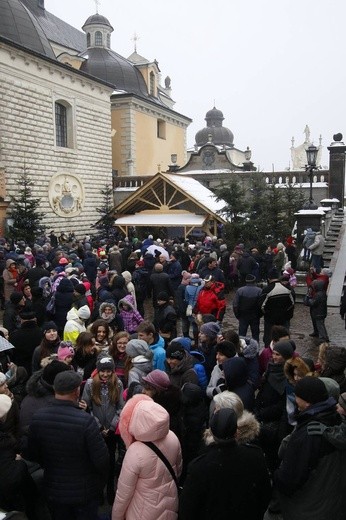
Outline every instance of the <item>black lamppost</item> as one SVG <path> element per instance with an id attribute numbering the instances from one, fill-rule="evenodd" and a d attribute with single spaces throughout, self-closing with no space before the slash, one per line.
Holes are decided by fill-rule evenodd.
<path id="1" fill-rule="evenodd" d="M 303 209 L 309 209 L 314 210 L 319 208 L 314 201 L 312 193 L 313 172 L 317 169 L 316 165 L 318 149 L 315 145 L 310 145 L 306 151 L 307 159 L 306 172 L 307 170 L 309 178 L 310 184 L 310 192 L 309 201 L 304 204 Z"/>

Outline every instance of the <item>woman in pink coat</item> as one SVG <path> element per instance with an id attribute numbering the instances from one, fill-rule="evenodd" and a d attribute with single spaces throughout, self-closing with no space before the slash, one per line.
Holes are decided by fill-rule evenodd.
<path id="1" fill-rule="evenodd" d="M 151 449 L 141 441 L 151 441 L 161 450 L 170 463 L 175 473 L 179 477 L 182 466 L 181 450 L 179 441 L 175 434 L 169 430 L 169 414 L 165 409 L 153 401 L 148 395 L 139 394 L 132 397 L 126 404 L 120 416 L 119 429 L 127 449 L 118 482 L 117 492 L 112 511 L 112 520 L 177 520 L 178 514 L 178 494 L 176 485 L 169 471 L 165 465 Z"/>

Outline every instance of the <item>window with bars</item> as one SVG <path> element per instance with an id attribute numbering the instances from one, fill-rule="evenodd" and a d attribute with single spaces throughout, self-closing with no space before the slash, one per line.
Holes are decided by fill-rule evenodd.
<path id="1" fill-rule="evenodd" d="M 68 147 L 67 138 L 67 110 L 65 106 L 60 103 L 56 102 L 55 105 L 55 115 L 56 137 L 56 146 L 63 147 Z"/>
<path id="2" fill-rule="evenodd" d="M 103 45 L 103 41 L 102 34 L 100 31 L 96 31 L 95 34 L 95 46 L 101 46 Z"/>

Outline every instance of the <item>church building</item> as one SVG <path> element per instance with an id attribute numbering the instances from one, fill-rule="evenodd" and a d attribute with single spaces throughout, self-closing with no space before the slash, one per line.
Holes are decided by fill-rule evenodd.
<path id="1" fill-rule="evenodd" d="M 44 223 L 49 230 L 54 229 L 56 233 L 74 231 L 80 236 L 90 232 L 90 226 L 100 217 L 95 208 L 102 206 L 101 190 L 106 184 L 111 185 L 115 176 L 152 175 L 157 172 L 158 164 L 167 165 L 173 152 L 186 161 L 186 129 L 192 120 L 175 111 L 170 77 L 161 86 L 161 74 L 157 61 L 151 62 L 140 56 L 135 50 L 127 60 L 111 49 L 111 34 L 113 29 L 108 19 L 98 13 L 90 16 L 79 31 L 45 9 L 44 0 L 0 0 L 0 88 L 1 108 L 0 131 L 0 235 L 6 234 L 6 221 L 10 216 L 10 197 L 17 193 L 19 176 L 25 171 L 34 182 L 32 197 L 41 198 L 41 211 L 45 213 Z"/>

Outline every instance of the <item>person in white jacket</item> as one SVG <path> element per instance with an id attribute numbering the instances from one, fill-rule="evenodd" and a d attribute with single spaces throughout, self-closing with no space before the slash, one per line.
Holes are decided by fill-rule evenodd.
<path id="1" fill-rule="evenodd" d="M 88 305 L 84 305 L 78 309 L 72 307 L 67 314 L 67 321 L 64 328 L 63 337 L 63 341 L 70 341 L 74 347 L 78 337 L 81 332 L 85 332 L 86 330 L 85 322 L 90 318 L 90 310 Z"/>

